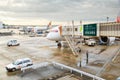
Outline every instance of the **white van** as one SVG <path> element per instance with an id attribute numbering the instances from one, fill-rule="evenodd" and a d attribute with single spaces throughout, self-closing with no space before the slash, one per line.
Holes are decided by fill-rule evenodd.
<path id="1" fill-rule="evenodd" d="M 33 65 L 32 60 L 29 58 L 25 58 L 21 59 L 18 59 L 12 63 L 7 65 L 6 68 L 6 69 L 8 72 L 13 71 L 15 71 L 21 69 L 21 68 Z"/>
<path id="2" fill-rule="evenodd" d="M 19 41 L 15 40 L 10 40 L 9 42 L 8 40 L 7 46 L 10 46 L 8 47 L 13 46 L 17 46 L 21 44 L 17 42 Z"/>

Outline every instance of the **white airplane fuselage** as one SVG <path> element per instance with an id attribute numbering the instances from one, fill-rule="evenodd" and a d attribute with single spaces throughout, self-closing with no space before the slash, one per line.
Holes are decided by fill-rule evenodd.
<path id="1" fill-rule="evenodd" d="M 46 37 L 48 39 L 54 41 L 61 41 L 62 40 L 62 36 L 60 34 L 59 26 L 56 27 L 53 28 L 53 30 L 52 28 Z"/>

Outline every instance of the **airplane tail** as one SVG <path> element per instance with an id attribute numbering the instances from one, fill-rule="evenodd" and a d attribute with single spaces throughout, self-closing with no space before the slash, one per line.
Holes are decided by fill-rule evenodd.
<path id="1" fill-rule="evenodd" d="M 47 29 L 50 29 L 52 25 L 51 26 L 52 22 L 50 21 L 47 27 Z"/>
<path id="2" fill-rule="evenodd" d="M 117 18 L 116 22 L 120 23 L 120 16 L 117 16 Z"/>
<path id="3" fill-rule="evenodd" d="M 120 23 L 120 11 L 119 11 L 116 21 L 116 22 Z"/>
<path id="4" fill-rule="evenodd" d="M 62 26 L 59 26 L 60 35 L 62 35 Z"/>

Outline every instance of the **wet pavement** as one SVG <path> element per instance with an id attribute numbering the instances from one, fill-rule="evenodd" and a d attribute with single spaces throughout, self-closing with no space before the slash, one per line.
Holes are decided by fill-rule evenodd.
<path id="1" fill-rule="evenodd" d="M 32 59 L 34 63 L 48 61 L 55 61 L 56 59 L 56 57 L 54 56 L 58 56 L 55 54 L 66 54 L 68 52 L 72 53 L 73 52 L 69 51 L 70 49 L 59 48 L 57 47 L 55 42 L 47 40 L 45 37 L 29 37 L 25 35 L 16 35 L 12 36 L 4 36 L 0 37 L 0 66 L 0 80 L 39 80 L 37 79 L 42 80 L 40 79 L 49 75 L 47 74 L 51 75 L 52 73 L 55 74 L 59 74 L 64 72 L 59 70 L 54 70 L 50 67 L 49 66 L 50 70 L 48 73 L 44 71 L 43 70 L 41 74 L 41 69 L 35 70 L 37 71 L 32 71 L 32 73 L 30 72 L 25 75 L 25 77 L 19 75 L 22 73 L 20 71 L 12 72 L 7 72 L 5 68 L 6 65 L 12 62 L 17 59 L 22 58 L 28 57 Z M 11 40 L 12 39 L 16 39 L 20 42 L 20 46 L 14 46 L 8 47 L 7 45 L 7 41 Z M 41 75 L 42 75 L 42 77 L 38 77 Z M 59 57 L 58 59 L 56 60 L 60 59 L 61 62 L 61 60 Z M 47 69 L 42 69 L 45 70 Z M 64 59 L 63 60 L 64 62 Z"/>
<path id="2" fill-rule="evenodd" d="M 119 47 L 117 46 L 111 46 L 107 48 L 105 47 L 107 46 L 99 46 L 93 47 L 85 46 L 85 45 L 81 47 L 82 51 L 81 53 L 82 57 L 82 68 L 78 67 L 77 64 L 79 62 L 80 58 L 79 56 L 77 57 L 74 56 L 71 51 L 70 48 L 59 48 L 57 47 L 55 42 L 54 41 L 50 41 L 48 40 L 44 37 L 30 37 L 26 35 L 15 35 L 11 36 L 4 36 L 0 37 L 0 80 L 40 80 L 45 77 L 46 77 L 45 74 L 46 74 L 49 76 L 47 77 L 52 76 L 48 74 L 61 74 L 65 72 L 57 69 L 54 69 L 51 67 L 46 68 L 41 70 L 41 69 L 39 69 L 35 71 L 31 71 L 27 73 L 24 74 L 26 75 L 22 75 L 20 71 L 12 72 L 13 73 L 8 73 L 5 68 L 6 65 L 17 59 L 22 58 L 28 57 L 32 59 L 34 63 L 42 62 L 47 61 L 54 61 L 62 63 L 69 66 L 74 67 L 81 70 L 94 74 L 95 74 L 98 72 L 109 57 L 109 56 L 114 54 Z M 111 75 L 113 76 L 112 78 L 106 78 L 107 77 L 103 75 L 103 77 L 107 79 L 109 80 L 113 80 L 117 77 L 120 76 L 119 70 L 120 70 L 119 64 L 118 65 L 118 62 L 116 67 L 118 68 L 112 69 L 116 66 L 112 65 L 112 68 L 106 72 L 103 73 L 106 75 L 108 75 L 108 77 Z M 11 39 L 16 39 L 20 42 L 20 46 L 16 46 L 10 47 L 7 46 L 7 41 Z M 86 51 L 89 51 L 89 64 L 86 64 Z M 44 71 L 48 69 L 53 70 L 49 72 L 47 70 L 46 72 Z M 100 51 L 104 49 L 106 50 L 102 52 Z M 113 73 L 118 73 L 114 75 L 111 74 Z M 42 77 L 39 76 L 41 75 Z M 113 69 L 113 72 L 112 70 Z M 114 71 L 115 70 L 117 71 Z M 109 73 L 110 72 L 112 73 Z"/>

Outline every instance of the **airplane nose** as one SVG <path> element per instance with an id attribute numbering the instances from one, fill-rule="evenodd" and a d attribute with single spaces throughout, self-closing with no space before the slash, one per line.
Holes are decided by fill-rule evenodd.
<path id="1" fill-rule="evenodd" d="M 50 39 L 50 34 L 48 33 L 46 37 L 48 39 Z"/>
<path id="2" fill-rule="evenodd" d="M 60 37 L 59 33 L 50 32 L 50 34 L 49 32 L 47 36 L 46 37 L 47 39 L 55 41 L 60 40 L 61 37 Z"/>
<path id="3" fill-rule="evenodd" d="M 46 37 L 47 39 L 52 40 L 54 39 L 53 33 L 48 33 Z"/>

